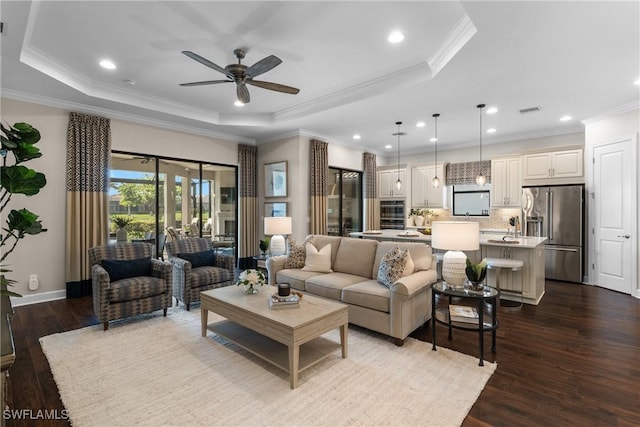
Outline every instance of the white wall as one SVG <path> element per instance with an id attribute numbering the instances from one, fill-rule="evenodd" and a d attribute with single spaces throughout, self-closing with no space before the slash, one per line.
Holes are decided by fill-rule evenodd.
<path id="1" fill-rule="evenodd" d="M 635 134 L 640 134 L 640 109 L 631 111 L 613 116 L 587 122 L 585 133 L 585 159 L 589 160 L 592 156 L 594 144 L 600 142 L 613 140 L 617 138 Z M 637 154 L 635 165 L 637 188 L 640 189 L 640 150 L 636 150 Z M 591 191 L 591 177 L 587 177 L 586 186 L 587 193 Z M 589 251 L 589 267 L 594 261 L 594 255 L 592 250 Z M 640 283 L 636 283 L 636 297 L 640 298 Z M 640 277 L 640 263 L 636 259 L 637 269 L 636 277 Z M 640 253 L 640 242 L 636 241 L 636 253 Z M 636 230 L 640 230 L 640 217 L 637 217 Z M 637 212 L 640 212 L 640 196 L 637 199 Z M 588 202 L 592 201 L 588 197 Z M 593 248 L 593 244 L 588 245 Z"/>
<path id="2" fill-rule="evenodd" d="M 43 139 L 37 144 L 44 156 L 39 159 L 30 161 L 25 165 L 47 175 L 47 184 L 38 195 L 30 197 L 15 194 L 9 207 L 19 209 L 24 207 L 39 215 L 47 232 L 21 240 L 15 250 L 7 259 L 8 268 L 13 271 L 7 275 L 18 282 L 13 289 L 26 297 L 14 300 L 14 305 L 56 298 L 64 298 L 66 294 L 65 271 L 65 233 L 66 201 L 65 197 L 66 135 L 70 111 L 51 107 L 1 98 L 2 120 L 12 125 L 17 122 L 27 122 L 39 130 Z M 219 163 L 237 165 L 237 143 L 141 125 L 118 120 L 111 120 L 112 149 Z M 28 291 L 29 274 L 37 274 L 40 282 L 39 290 Z"/>

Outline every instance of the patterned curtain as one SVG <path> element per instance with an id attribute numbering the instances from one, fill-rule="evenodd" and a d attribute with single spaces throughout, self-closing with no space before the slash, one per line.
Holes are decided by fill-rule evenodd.
<path id="1" fill-rule="evenodd" d="M 365 152 L 363 153 L 364 175 L 364 195 L 365 209 L 364 230 L 371 230 L 378 229 L 380 226 L 379 208 L 377 196 L 377 179 L 376 156 L 375 154 Z"/>
<path id="2" fill-rule="evenodd" d="M 253 266 L 253 256 L 256 255 L 259 246 L 258 227 L 258 207 L 257 174 L 257 147 L 239 144 L 238 149 L 239 173 L 239 208 L 240 212 L 239 243 L 238 258 L 239 256 L 239 268 L 244 269 Z"/>
<path id="3" fill-rule="evenodd" d="M 487 183 L 491 183 L 491 160 L 486 160 L 484 161 L 480 161 L 460 163 L 449 163 L 446 167 L 446 185 L 459 185 L 476 184 L 475 180 L 480 171 L 485 175 Z"/>
<path id="4" fill-rule="evenodd" d="M 71 112 L 67 132 L 66 185 L 67 198 L 66 203 L 66 276 L 67 298 L 91 295 L 91 272 L 88 251 L 91 247 L 105 245 L 109 242 L 108 194 L 109 186 L 109 171 L 111 155 L 111 143 L 110 120 L 106 118 Z"/>
<path id="5" fill-rule="evenodd" d="M 310 193 L 310 215 L 311 219 L 310 230 L 310 234 L 315 234 L 326 235 L 328 231 L 328 221 L 327 216 L 328 200 L 327 196 L 328 168 L 328 143 L 316 140 L 311 140 L 310 159 L 310 167 L 311 171 L 310 182 L 311 186 Z"/>

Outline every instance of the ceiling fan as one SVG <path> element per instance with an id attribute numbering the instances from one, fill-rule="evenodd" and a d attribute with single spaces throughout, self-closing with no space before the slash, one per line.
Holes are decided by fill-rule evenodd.
<path id="1" fill-rule="evenodd" d="M 236 82 L 237 96 L 238 100 L 245 104 L 250 102 L 250 97 L 247 84 L 262 88 L 284 93 L 293 94 L 299 93 L 299 89 L 293 87 L 271 82 L 254 80 L 254 78 L 274 68 L 280 64 L 282 60 L 273 55 L 268 56 L 248 67 L 240 62 L 246 55 L 246 49 L 234 49 L 234 54 L 238 60 L 238 64 L 230 64 L 223 68 L 195 53 L 190 51 L 182 51 L 183 54 L 194 60 L 227 76 L 227 80 L 214 80 L 186 83 L 179 84 L 182 86 L 196 86 L 214 84 Z"/>

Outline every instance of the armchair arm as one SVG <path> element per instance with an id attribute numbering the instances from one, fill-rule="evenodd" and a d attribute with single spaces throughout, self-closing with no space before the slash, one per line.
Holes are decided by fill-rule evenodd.
<path id="1" fill-rule="evenodd" d="M 169 289 L 172 289 L 172 264 L 168 262 L 162 261 L 158 259 L 152 258 L 151 260 L 152 276 L 164 279 L 167 283 L 169 285 Z"/>
<path id="2" fill-rule="evenodd" d="M 106 270 L 100 264 L 94 264 L 91 269 L 92 273 L 92 296 L 94 312 L 100 322 L 107 318 L 107 311 L 109 303 L 107 299 L 107 294 L 110 284 L 110 278 Z"/>
<path id="3" fill-rule="evenodd" d="M 235 271 L 235 260 L 234 256 L 220 253 L 215 254 L 215 266 L 223 268 L 229 270 L 233 278 Z"/>
<path id="4" fill-rule="evenodd" d="M 180 289 L 184 289 L 189 280 L 190 275 L 192 267 L 190 262 L 181 258 L 173 256 L 175 257 L 171 257 L 170 261 L 172 268 L 172 281 L 175 288 Z"/>
<path id="5" fill-rule="evenodd" d="M 268 273 L 268 285 L 276 285 L 276 276 L 277 272 L 283 269 L 287 256 L 285 255 L 280 255 L 278 256 L 272 256 L 267 258 L 266 262 L 266 266 Z"/>

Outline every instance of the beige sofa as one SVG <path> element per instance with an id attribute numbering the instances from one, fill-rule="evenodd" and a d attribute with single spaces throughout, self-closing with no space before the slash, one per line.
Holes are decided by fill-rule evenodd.
<path id="1" fill-rule="evenodd" d="M 371 239 L 363 239 L 333 236 L 316 235 L 311 236 L 313 244 L 318 250 L 331 243 L 331 265 L 332 273 L 322 273 L 311 271 L 304 271 L 300 268 L 284 268 L 287 255 L 271 257 L 266 260 L 270 284 L 287 283 L 293 288 L 311 294 L 343 302 L 349 305 L 349 322 L 393 337 L 396 345 L 402 345 L 408 335 L 431 318 L 431 284 L 437 280 L 436 263 L 431 247 L 423 243 L 399 242 L 381 242 Z M 395 246 L 408 250 L 414 263 L 414 269 L 412 273 L 399 279 L 389 288 L 377 281 L 378 267 L 383 256 Z"/>

